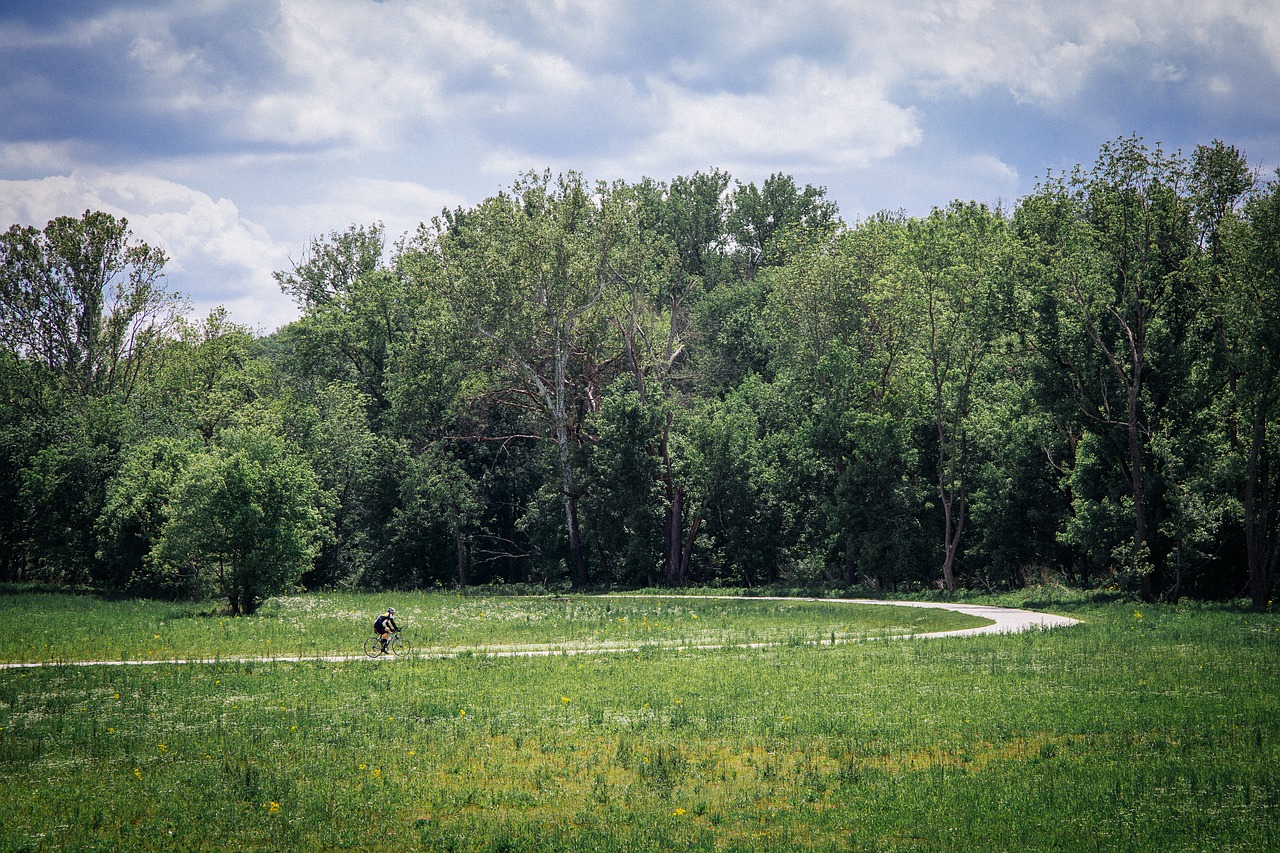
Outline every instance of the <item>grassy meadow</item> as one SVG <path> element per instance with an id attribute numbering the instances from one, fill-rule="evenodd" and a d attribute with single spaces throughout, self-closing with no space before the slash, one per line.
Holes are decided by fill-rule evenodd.
<path id="1" fill-rule="evenodd" d="M 49 663 L 86 660 L 145 661 L 186 659 L 306 657 L 358 654 L 376 615 L 390 605 L 413 646 L 424 654 L 449 654 L 464 650 L 535 651 L 790 642 L 814 642 L 950 630 L 981 624 L 981 620 L 950 612 L 919 612 L 900 608 L 815 601 L 728 601 L 690 596 L 488 596 L 414 592 L 381 595 L 332 593 L 273 598 L 251 618 L 228 617 L 216 605 L 129 600 L 103 600 L 91 595 L 0 593 L 0 663 Z"/>
<path id="2" fill-rule="evenodd" d="M 1156 606 L 1035 592 L 998 602 L 1064 613 L 1085 620 L 1075 627 L 1015 635 L 812 645 L 814 640 L 965 627 L 970 619 L 937 611 L 832 604 L 688 599 L 332 595 L 272 600 L 257 617 L 228 620 L 194 607 L 12 592 L 0 595 L 0 660 L 224 658 L 212 664 L 19 668 L 0 671 L 0 850 L 212 850 L 257 848 L 335 850 L 1273 850 L 1280 846 L 1280 617 L 1218 605 Z M 297 662 L 232 660 L 268 647 L 277 655 L 357 653 L 372 614 L 393 602 L 417 648 L 454 651 L 457 657 Z M 470 647 L 585 647 L 643 643 L 639 652 L 510 658 L 467 652 Z M 694 649 L 708 641 L 778 643 L 764 648 Z"/>

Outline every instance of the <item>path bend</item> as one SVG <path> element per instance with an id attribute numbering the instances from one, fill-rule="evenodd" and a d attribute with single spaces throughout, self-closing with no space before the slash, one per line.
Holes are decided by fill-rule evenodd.
<path id="1" fill-rule="evenodd" d="M 947 631 L 841 639 L 833 642 L 859 642 L 884 639 L 923 639 L 990 634 L 1000 634 L 1065 627 L 1078 624 L 1080 620 L 1058 615 L 1007 607 L 939 602 L 888 601 L 877 599 L 863 599 L 769 596 L 659 595 L 651 596 L 619 595 L 614 597 L 633 598 L 813 602 L 946 609 L 990 620 L 988 625 Z M 301 656 L 190 658 L 115 661 L 99 660 L 32 662 L 0 662 L 0 670 L 61 666 L 142 666 L 153 665 L 292 662 L 322 661 L 335 662 L 367 659 L 359 654 Z M 591 654 L 636 653 L 653 646 L 624 644 L 604 647 L 570 647 L 549 645 L 537 647 L 478 647 L 469 649 L 416 653 L 414 657 L 444 659 L 470 654 L 489 657 L 541 657 Z M 784 644 L 785 640 L 749 643 L 718 643 L 660 647 L 688 650 L 713 650 L 729 648 L 762 648 Z M 814 641 L 814 645 L 830 645 L 829 640 Z"/>

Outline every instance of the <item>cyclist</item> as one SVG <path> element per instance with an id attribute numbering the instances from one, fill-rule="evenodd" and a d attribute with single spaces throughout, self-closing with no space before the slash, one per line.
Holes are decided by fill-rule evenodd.
<path id="1" fill-rule="evenodd" d="M 381 640 L 381 653 L 387 653 L 389 638 L 392 631 L 398 631 L 399 628 L 394 619 L 395 609 L 392 607 L 388 607 L 387 611 L 376 618 L 373 625 L 374 634 L 379 636 Z"/>

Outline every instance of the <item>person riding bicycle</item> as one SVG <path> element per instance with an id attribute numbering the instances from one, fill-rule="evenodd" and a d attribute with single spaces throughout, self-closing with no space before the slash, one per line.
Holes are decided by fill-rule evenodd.
<path id="1" fill-rule="evenodd" d="M 391 632 L 400 630 L 394 619 L 395 609 L 392 607 L 388 607 L 387 611 L 376 618 L 373 627 L 374 634 L 379 636 L 381 640 L 381 652 L 386 653 L 388 649 L 388 644 Z"/>

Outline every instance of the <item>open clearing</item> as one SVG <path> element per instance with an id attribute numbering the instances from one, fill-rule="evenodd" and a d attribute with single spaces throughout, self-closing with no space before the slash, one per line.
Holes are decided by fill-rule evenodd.
<path id="1" fill-rule="evenodd" d="M 96 658 L 156 659 L 183 649 L 217 649 L 221 659 L 203 666 L 39 666 L 0 670 L 0 850 L 233 849 L 528 851 L 1049 850 L 1271 851 L 1280 840 L 1280 616 L 1221 605 L 1148 606 L 1121 600 L 1032 591 L 999 602 L 1030 614 L 1049 610 L 1081 621 L 1069 630 L 1014 629 L 1009 612 L 818 601 L 624 596 L 560 601 L 401 594 L 393 600 L 418 639 L 444 656 L 380 662 L 321 659 L 349 647 L 387 596 L 318 596 L 269 602 L 260 618 L 229 620 L 198 610 L 25 594 L 0 596 L 1 658 L 18 650 L 66 661 L 65 648 L 30 632 L 30 614 L 42 612 L 61 625 L 71 647 L 92 649 Z M 523 643 L 637 648 L 633 654 L 542 653 L 516 659 L 473 649 Z M 232 660 L 233 651 L 281 648 L 266 660 Z M 864 640 L 943 633 L 927 642 Z"/>
<path id="2" fill-rule="evenodd" d="M 818 638 L 807 642 L 817 645 L 864 641 L 869 639 L 930 638 L 1010 633 L 1075 625 L 1079 620 L 1069 617 L 1000 606 L 934 602 L 887 601 L 868 599 L 837 599 L 719 596 L 645 596 L 630 595 L 618 597 L 633 601 L 648 598 L 676 601 L 702 600 L 715 601 L 769 601 L 925 608 L 947 610 L 985 620 L 986 624 L 957 629 L 870 636 Z M 762 648 L 795 640 L 776 640 L 738 643 L 692 643 L 680 641 L 669 643 L 586 645 L 542 644 L 485 645 L 445 651 L 426 649 L 413 654 L 425 658 L 445 658 L 468 654 L 496 657 L 532 657 L 556 655 L 635 653 L 652 646 L 704 651 L 725 648 Z M 83 659 L 46 661 L 0 662 L 0 669 L 63 665 L 80 666 L 204 664 L 257 661 L 299 662 L 308 661 L 340 662 L 364 657 L 356 654 L 294 655 L 282 654 L 232 657 L 160 658 L 140 660 Z"/>

